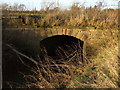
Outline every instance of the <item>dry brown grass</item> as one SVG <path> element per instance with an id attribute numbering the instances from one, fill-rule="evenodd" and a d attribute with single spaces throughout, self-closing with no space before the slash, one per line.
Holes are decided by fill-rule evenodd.
<path id="1" fill-rule="evenodd" d="M 15 49 L 9 45 L 6 45 L 9 47 L 16 53 L 18 54 L 20 60 L 23 64 L 29 68 L 29 70 L 30 74 L 27 73 L 27 74 L 21 72 L 21 75 L 22 73 L 24 80 L 25 78 L 25 84 L 22 86 L 20 87 L 25 87 L 29 88 L 33 87 L 38 88 L 56 88 L 67 87 L 67 86 L 69 83 L 73 78 L 74 74 L 75 74 L 79 73 L 82 69 L 84 65 L 79 54 L 78 52 L 77 54 L 78 48 L 75 47 L 77 51 L 72 52 L 71 54 L 66 51 L 65 52 L 63 49 L 59 49 L 62 50 L 64 51 L 64 52 L 67 58 L 66 59 L 68 60 L 63 60 L 66 58 L 62 58 L 58 60 L 55 60 L 50 57 L 46 54 L 45 53 L 44 58 L 43 60 L 39 60 L 37 61 L 23 54 Z M 21 57 L 27 58 L 26 59 L 34 64 L 33 66 L 28 65 L 26 62 L 23 61 Z M 77 63 L 76 59 L 80 59 L 79 60 Z M 13 84 L 15 83 L 11 83 L 10 88 Z M 15 86 L 18 87 L 19 87 L 19 85 Z M 57 51 L 59 52 L 59 50 Z M 81 51 L 81 48 L 80 49 Z"/>
<path id="2" fill-rule="evenodd" d="M 76 79 L 72 81 L 69 87 L 82 88 L 113 88 L 117 88 L 119 87 L 118 82 L 119 84 L 119 68 L 118 63 L 119 65 L 119 58 L 118 60 L 119 55 L 118 50 L 119 50 L 118 43 L 118 31 L 114 31 L 115 30 L 111 31 L 107 31 L 100 33 L 101 31 L 96 32 L 96 35 L 92 36 L 91 40 L 87 43 L 92 46 L 92 50 L 90 50 L 95 52 L 95 54 L 91 53 L 87 53 L 89 54 L 88 56 L 91 62 L 92 63 L 90 63 L 84 67 L 83 72 L 79 75 L 74 78 Z M 93 54 L 92 56 L 90 55 Z"/>
<path id="3" fill-rule="evenodd" d="M 88 45 L 90 45 L 92 46 L 92 50 L 87 52 L 88 54 L 89 55 L 85 58 L 88 58 L 91 62 L 87 64 L 83 64 L 83 62 L 81 62 L 79 55 L 79 53 L 74 53 L 75 51 L 70 54 L 66 51 L 64 51 L 65 54 L 68 60 L 64 62 L 64 58 L 59 60 L 59 63 L 58 63 L 46 54 L 45 53 L 44 60 L 39 60 L 37 61 L 23 54 L 16 50 L 12 47 L 8 45 L 8 46 L 12 48 L 12 50 L 18 54 L 20 59 L 22 63 L 28 67 L 30 71 L 26 74 L 21 72 L 25 81 L 24 85 L 17 85 L 16 87 L 20 88 L 23 87 L 32 88 L 30 87 L 39 88 L 62 88 L 60 87 L 69 88 L 116 88 L 120 87 L 118 85 L 119 80 L 117 79 L 119 78 L 118 71 L 119 71 L 118 64 L 118 32 L 116 31 L 108 31 L 100 33 L 101 32 L 96 32 L 96 35 L 92 35 L 90 41 L 89 39 Z M 26 58 L 27 60 L 32 62 L 34 64 L 32 67 L 26 64 L 21 58 L 21 56 Z M 95 53 L 90 51 L 95 51 L 96 54 L 94 54 L 92 53 Z M 12 87 L 13 82 L 10 86 Z M 69 55 L 72 55 L 72 56 L 69 57 Z M 61 55 L 60 52 L 59 55 Z M 92 57 L 91 54 L 93 54 Z M 76 61 L 77 59 L 78 61 L 78 62 Z M 89 48 L 91 47 L 86 47 Z"/>

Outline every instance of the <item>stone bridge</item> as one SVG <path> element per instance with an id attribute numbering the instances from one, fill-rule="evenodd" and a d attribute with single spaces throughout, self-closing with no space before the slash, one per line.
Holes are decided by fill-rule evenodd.
<path id="1" fill-rule="evenodd" d="M 85 57 L 86 53 L 86 43 L 89 39 L 89 36 L 93 33 L 90 33 L 94 31 L 95 30 L 90 30 L 76 29 L 61 29 L 57 28 L 59 29 L 52 29 L 40 30 L 39 32 L 37 31 L 35 32 L 41 36 L 41 40 L 43 40 L 49 37 L 55 36 L 58 35 L 63 35 L 72 36 L 84 42 L 83 47 L 82 46 L 83 50 L 82 49 L 83 53 L 83 57 Z"/>
<path id="2" fill-rule="evenodd" d="M 92 31 L 94 30 L 90 30 L 76 29 L 61 29 L 57 28 L 59 29 L 55 28 L 57 29 L 49 29 L 43 30 L 45 29 L 41 30 L 40 30 L 39 34 L 42 38 L 40 39 L 42 40 L 48 37 L 51 37 L 57 35 L 63 35 L 72 36 L 77 38 L 85 42 L 86 42 L 88 38 L 91 33 L 91 31 Z M 37 31 L 36 33 L 38 33 Z"/>
<path id="3" fill-rule="evenodd" d="M 32 31 L 36 34 L 34 35 L 40 36 L 39 41 L 41 41 L 49 37 L 55 36 L 58 35 L 63 35 L 72 36 L 84 42 L 82 49 L 83 48 L 82 52 L 83 50 L 83 57 L 87 56 L 86 55 L 86 44 L 89 40 L 91 37 L 92 36 L 94 36 L 96 34 L 97 30 L 89 30 L 85 29 L 87 30 L 79 29 L 69 29 L 65 28 L 67 29 L 57 28 L 48 28 L 44 29 L 36 28 L 38 29 L 30 28 L 23 28 L 25 29 L 21 28 L 21 30 L 19 27 L 19 30 L 25 34 L 27 36 L 30 36 L 32 34 L 29 35 L 29 32 Z M 14 28 L 13 28 L 12 30 L 18 30 Z M 9 28 L 8 30 L 10 30 Z"/>

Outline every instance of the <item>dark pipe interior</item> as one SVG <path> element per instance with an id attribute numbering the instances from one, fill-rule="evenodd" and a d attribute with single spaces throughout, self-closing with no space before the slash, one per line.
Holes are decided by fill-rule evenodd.
<path id="1" fill-rule="evenodd" d="M 55 36 L 49 37 L 45 39 L 40 42 L 40 46 L 43 50 L 43 46 L 46 50 L 49 57 L 50 56 L 55 59 L 59 59 L 62 57 L 59 56 L 57 51 L 58 47 L 61 47 L 63 50 L 68 51 L 70 52 L 68 53 L 70 53 L 74 52 L 75 48 L 74 47 L 78 48 L 80 45 L 81 49 L 81 52 L 83 47 L 84 42 L 79 39 L 76 38 L 71 36 L 63 35 L 57 35 Z M 64 58 L 65 56 L 65 55 L 63 51 L 60 51 L 60 53 L 61 53 Z M 83 53 L 82 52 L 80 53 L 82 58 L 83 58 Z"/>

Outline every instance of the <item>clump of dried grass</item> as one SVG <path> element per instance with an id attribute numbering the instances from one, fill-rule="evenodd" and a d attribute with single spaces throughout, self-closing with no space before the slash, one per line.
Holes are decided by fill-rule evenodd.
<path id="1" fill-rule="evenodd" d="M 111 48 L 107 47 L 106 49 L 102 50 L 97 57 L 96 59 L 95 57 L 94 63 L 96 63 L 98 68 L 97 73 L 98 76 L 97 81 L 97 87 L 110 88 L 118 88 L 118 83 L 119 79 L 118 81 L 119 76 L 118 71 L 119 71 L 118 68 L 119 70 L 118 65 L 118 47 L 116 46 L 114 47 L 109 47 Z"/>
<path id="2" fill-rule="evenodd" d="M 69 86 L 69 87 L 82 88 L 118 88 L 119 86 L 119 56 L 118 49 L 119 51 L 118 42 L 118 31 L 114 31 L 114 30 L 112 31 L 107 31 L 100 33 L 98 33 L 102 31 L 97 31 L 99 32 L 96 34 L 102 34 L 98 36 L 93 35 L 95 36 L 93 37 L 92 35 L 92 41 L 91 39 L 89 45 L 92 45 L 92 49 L 95 49 L 92 51 L 96 51 L 97 54 L 94 54 L 88 59 L 92 62 L 90 63 L 84 67 L 83 72 L 76 76 L 74 80 L 73 80 Z M 89 54 L 90 55 L 93 53 L 89 53 L 91 51 L 88 51 Z M 103 39 L 100 39 L 101 38 Z"/>
<path id="3" fill-rule="evenodd" d="M 33 87 L 38 88 L 56 88 L 67 87 L 67 86 L 73 78 L 74 74 L 76 74 L 81 71 L 83 67 L 84 67 L 84 65 L 81 59 L 82 59 L 80 54 L 79 56 L 78 50 L 80 53 L 81 51 L 81 47 L 77 48 L 77 47 L 78 46 L 74 47 L 74 53 L 71 49 L 68 51 L 63 51 L 65 50 L 59 47 L 58 51 L 57 49 L 58 55 L 62 56 L 61 52 L 64 52 L 65 56 L 61 58 L 58 60 L 54 60 L 52 57 L 48 56 L 46 50 L 45 53 L 44 58 L 42 60 L 38 59 L 40 60 L 35 60 L 23 54 L 15 49 L 9 45 L 6 46 L 9 46 L 11 48 L 12 48 L 13 51 L 17 53 L 19 58 L 23 64 L 29 68 L 29 75 L 27 72 L 26 74 L 21 72 L 21 73 L 23 76 L 25 80 L 25 83 L 23 87 L 27 87 L 29 88 Z M 27 61 L 22 60 L 21 56 L 22 57 L 27 58 L 28 62 L 32 62 L 34 64 L 30 66 L 30 65 L 25 62 Z M 68 48 L 70 48 L 69 46 Z M 19 87 L 18 85 L 17 87 Z M 80 69 L 81 67 L 81 70 Z"/>
<path id="4" fill-rule="evenodd" d="M 19 52 L 13 48 L 14 51 L 20 56 L 22 56 L 26 58 L 33 63 L 34 63 L 33 67 L 26 65 L 29 67 L 30 73 L 28 74 L 23 74 L 23 75 L 25 79 L 25 85 L 20 87 L 25 87 L 29 88 L 33 87 L 38 88 L 58 88 L 62 87 L 67 88 L 116 88 L 120 87 L 118 85 L 119 80 L 117 79 L 119 78 L 118 71 L 118 44 L 117 37 L 106 34 L 102 36 L 101 36 L 103 43 L 102 45 L 101 39 L 96 39 L 98 38 L 96 37 L 93 38 L 97 38 L 92 41 L 96 40 L 98 42 L 96 43 L 95 44 L 97 48 L 100 44 L 100 46 L 97 54 L 89 58 L 91 62 L 87 64 L 83 64 L 83 62 L 81 62 L 79 53 L 78 52 L 74 50 L 70 55 L 69 52 L 62 50 L 64 49 L 59 48 L 58 52 L 60 50 L 64 51 L 65 55 L 66 58 L 69 59 L 64 61 L 65 58 L 62 58 L 58 61 L 60 62 L 58 63 L 46 54 L 45 53 L 44 60 L 37 60 L 39 61 L 34 60 L 23 54 Z M 27 64 L 21 59 L 20 59 L 23 63 L 25 65 Z M 77 64 L 73 62 L 77 62 L 76 61 L 78 60 Z M 94 49 L 94 45 L 92 44 L 90 45 L 93 45 L 93 49 Z M 79 49 L 75 47 L 75 49 L 76 49 L 78 50 Z M 58 53 L 60 55 L 61 57 L 61 53 Z M 105 38 L 108 37 L 110 38 Z M 107 43 L 104 42 L 106 41 Z M 105 46 L 102 46 L 103 45 Z M 78 53 L 75 53 L 76 52 Z"/>

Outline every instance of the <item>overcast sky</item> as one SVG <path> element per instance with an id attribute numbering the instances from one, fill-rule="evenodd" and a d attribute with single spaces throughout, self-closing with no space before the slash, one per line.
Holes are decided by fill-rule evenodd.
<path id="1" fill-rule="evenodd" d="M 75 2 L 81 2 L 79 3 L 87 2 L 85 4 L 86 8 L 88 6 L 89 7 L 90 6 L 94 6 L 97 2 L 101 1 L 101 2 L 105 1 L 106 4 L 110 7 L 118 8 L 117 7 L 117 6 L 116 7 L 111 5 L 117 5 L 118 5 L 118 3 L 120 0 L 58 0 L 60 5 L 60 7 L 65 8 L 69 8 L 70 6 L 71 5 Z M 31 9 L 36 8 L 37 10 L 41 10 L 39 9 L 44 6 L 42 6 L 43 4 L 43 2 L 47 2 L 58 1 L 56 0 L 2 0 L 2 3 L 7 3 L 11 5 L 13 5 L 15 3 L 21 4 L 25 4 L 27 8 L 27 9 Z"/>

